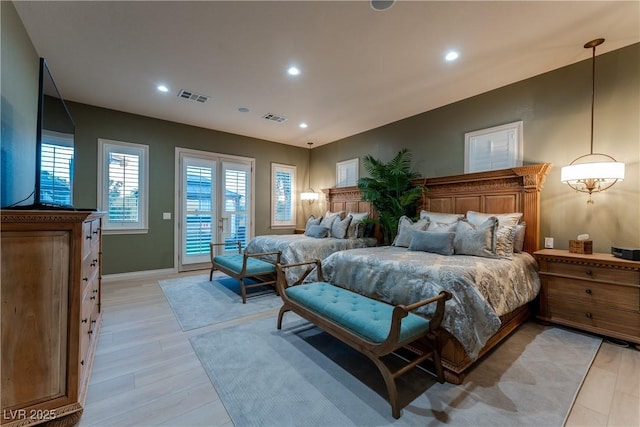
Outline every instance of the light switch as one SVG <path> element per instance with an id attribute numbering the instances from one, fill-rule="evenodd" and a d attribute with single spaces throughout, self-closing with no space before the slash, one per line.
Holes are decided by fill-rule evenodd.
<path id="1" fill-rule="evenodd" d="M 166 220 L 171 220 L 171 213 L 169 212 L 164 212 L 163 215 L 163 219 Z"/>

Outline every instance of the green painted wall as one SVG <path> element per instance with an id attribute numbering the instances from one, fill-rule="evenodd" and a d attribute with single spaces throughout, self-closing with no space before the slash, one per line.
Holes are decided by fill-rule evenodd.
<path id="1" fill-rule="evenodd" d="M 97 207 L 97 146 L 98 138 L 149 145 L 149 234 L 125 235 L 105 235 L 103 246 L 103 268 L 105 274 L 172 268 L 174 259 L 174 239 L 175 151 L 176 147 L 247 157 L 256 159 L 255 187 L 255 234 L 291 233 L 293 230 L 271 230 L 270 225 L 270 184 L 271 162 L 298 165 L 298 188 L 305 187 L 308 159 L 307 148 L 295 147 L 151 118 L 87 105 L 70 102 L 69 108 L 76 124 L 76 163 L 74 193 L 75 207 Z M 162 220 L 162 212 L 173 212 L 172 220 Z"/>
<path id="2" fill-rule="evenodd" d="M 595 251 L 609 252 L 611 245 L 640 247 L 640 44 L 635 44 L 597 57 L 594 133 L 594 152 L 606 153 L 627 164 L 625 180 L 603 193 L 594 196 L 595 204 L 587 206 L 586 195 L 574 192 L 560 181 L 560 169 L 578 156 L 589 153 L 590 146 L 591 59 L 528 79 L 520 82 L 313 149 L 311 170 L 312 187 L 323 188 L 335 185 L 335 162 L 370 155 L 388 161 L 402 148 L 409 148 L 413 154 L 415 170 L 427 177 L 464 173 L 464 133 L 520 120 L 524 122 L 524 164 L 550 162 L 554 165 L 547 177 L 541 196 L 541 242 L 545 236 L 555 237 L 555 248 L 568 248 L 568 240 L 579 234 L 588 233 L 593 237 Z M 360 164 L 361 176 L 365 172 Z"/>

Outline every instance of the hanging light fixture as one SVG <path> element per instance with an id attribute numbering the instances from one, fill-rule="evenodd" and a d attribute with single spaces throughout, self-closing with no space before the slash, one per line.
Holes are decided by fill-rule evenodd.
<path id="1" fill-rule="evenodd" d="M 306 201 L 310 204 L 319 199 L 319 194 L 314 191 L 310 186 L 311 158 L 311 148 L 313 144 L 312 142 L 308 142 L 309 147 L 309 151 L 308 174 L 308 181 L 309 185 L 305 191 L 301 193 L 301 200 Z"/>
<path id="2" fill-rule="evenodd" d="M 591 41 L 585 44 L 583 48 L 592 49 L 592 88 L 591 111 L 591 132 L 590 153 L 579 157 L 574 160 L 568 165 L 561 169 L 561 181 L 567 184 L 576 191 L 590 194 L 587 204 L 593 204 L 592 193 L 603 191 L 609 188 L 619 181 L 624 179 L 625 166 L 623 162 L 618 162 L 612 157 L 606 154 L 596 153 L 593 152 L 594 109 L 595 91 L 595 53 L 596 47 L 604 42 L 604 38 L 600 38 Z"/>

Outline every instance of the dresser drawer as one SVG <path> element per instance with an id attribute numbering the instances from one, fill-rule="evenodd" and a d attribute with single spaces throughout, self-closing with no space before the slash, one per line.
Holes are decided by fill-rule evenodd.
<path id="1" fill-rule="evenodd" d="M 592 330 L 595 328 L 608 331 L 640 338 L 640 312 L 612 310 L 611 308 L 572 300 L 553 298 L 549 298 L 547 305 L 548 313 L 551 321 L 565 320 L 582 325 Z"/>
<path id="2" fill-rule="evenodd" d="M 640 288 L 628 286 L 597 283 L 564 277 L 553 276 L 549 276 L 546 281 L 546 292 L 549 299 L 569 299 L 579 301 L 586 304 L 591 304 L 599 306 L 636 311 L 640 311 Z"/>
<path id="3" fill-rule="evenodd" d="M 640 273 L 637 271 L 613 268 L 609 267 L 584 264 L 579 264 L 563 263 L 551 261 L 547 263 L 547 272 L 560 275 L 572 276 L 581 280 L 590 280 L 612 282 L 624 283 L 640 285 Z"/>

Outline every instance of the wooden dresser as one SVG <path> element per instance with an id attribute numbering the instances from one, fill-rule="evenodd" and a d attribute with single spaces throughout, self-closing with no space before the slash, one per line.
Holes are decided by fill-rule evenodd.
<path id="1" fill-rule="evenodd" d="M 102 318 L 100 306 L 101 280 L 101 213 L 81 211 L 38 211 L 2 210 L 1 215 L 1 356 L 1 426 L 25 426 L 43 423 L 58 426 L 74 425 L 82 414 Z"/>
<path id="2" fill-rule="evenodd" d="M 640 344 L 640 262 L 621 259 L 608 254 L 599 253 L 589 254 L 576 254 L 563 250 L 545 249 L 534 253 L 540 267 L 541 285 L 539 319 L 580 329 Z"/>

